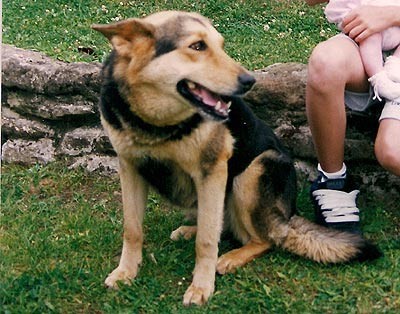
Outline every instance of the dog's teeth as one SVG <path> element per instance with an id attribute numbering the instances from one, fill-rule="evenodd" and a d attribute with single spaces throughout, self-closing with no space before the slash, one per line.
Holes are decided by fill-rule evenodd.
<path id="1" fill-rule="evenodd" d="M 217 109 L 215 110 L 220 110 L 221 108 L 221 101 L 218 101 L 215 108 Z"/>
<path id="2" fill-rule="evenodd" d="M 227 107 L 230 108 L 232 104 L 232 101 L 230 101 L 227 103 Z"/>
<path id="3" fill-rule="evenodd" d="M 192 82 L 189 81 L 187 84 L 190 90 L 191 89 L 195 89 L 196 88 L 196 84 Z"/>

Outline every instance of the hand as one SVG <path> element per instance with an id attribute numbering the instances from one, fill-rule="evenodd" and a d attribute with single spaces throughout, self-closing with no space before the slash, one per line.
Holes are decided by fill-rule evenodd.
<path id="1" fill-rule="evenodd" d="M 398 13 L 400 7 L 396 6 L 362 6 L 351 11 L 344 19 L 342 24 L 343 32 L 357 42 L 361 42 L 372 34 L 380 32 L 394 25 L 393 12 Z"/>

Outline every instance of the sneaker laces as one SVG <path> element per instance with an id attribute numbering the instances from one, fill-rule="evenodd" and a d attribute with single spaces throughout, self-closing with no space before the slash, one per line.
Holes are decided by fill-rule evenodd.
<path id="1" fill-rule="evenodd" d="M 360 190 L 354 190 L 348 193 L 343 191 L 334 190 L 326 189 L 320 189 L 311 193 L 319 205 L 326 222 L 328 223 L 349 222 L 359 222 L 359 210 L 356 204 L 356 198 Z"/>

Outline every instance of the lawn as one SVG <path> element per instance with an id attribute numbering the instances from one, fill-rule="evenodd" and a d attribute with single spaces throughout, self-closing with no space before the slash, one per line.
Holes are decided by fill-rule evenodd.
<path id="1" fill-rule="evenodd" d="M 317 43 L 333 34 L 335 30 L 325 21 L 320 7 L 312 8 L 299 1 L 280 0 L 270 1 L 244 0 L 236 1 L 218 1 L 158 0 L 154 1 L 80 0 L 65 1 L 57 0 L 6 0 L 3 4 L 3 41 L 24 48 L 39 50 L 55 58 L 67 61 L 101 61 L 109 51 L 109 43 L 99 34 L 89 28 L 92 23 L 108 23 L 131 17 L 141 17 L 160 10 L 182 10 L 199 12 L 210 18 L 216 27 L 226 37 L 226 49 L 235 59 L 252 69 L 264 67 L 270 64 L 289 61 L 306 62 L 311 49 Z M 85 48 L 90 48 L 95 54 L 88 55 Z"/>
<path id="2" fill-rule="evenodd" d="M 365 197 L 362 213 L 365 236 L 378 243 L 385 256 L 371 263 L 335 265 L 321 265 L 277 249 L 251 263 L 234 274 L 217 276 L 215 293 L 206 307 L 182 307 L 182 297 L 190 282 L 195 257 L 193 240 L 172 242 L 168 235 L 184 221 L 184 215 L 152 194 L 149 199 L 145 222 L 144 262 L 138 277 L 132 284 L 117 291 L 109 291 L 102 286 L 106 276 L 117 264 L 121 248 L 122 224 L 121 199 L 118 178 L 86 173 L 82 170 L 68 170 L 62 160 L 46 166 L 30 166 L 2 165 L 1 185 L 0 236 L 0 313 L 289 313 L 400 313 L 400 208 L 391 211 L 383 205 Z M 163 9 L 175 9 L 197 11 L 211 18 L 218 29 L 226 37 L 226 49 L 236 59 L 252 70 L 278 62 L 306 62 L 312 47 L 335 32 L 323 19 L 321 7 L 309 8 L 300 1 L 115 1 L 5 0 L 3 4 L 3 42 L 25 48 L 37 50 L 64 61 L 101 61 L 110 49 L 106 40 L 89 28 L 90 24 L 111 22 L 128 17 L 141 16 Z M 298 199 L 300 215 L 312 218 L 312 210 L 305 185 L 301 190 Z M 219 248 L 222 253 L 238 245 L 229 235 L 224 235 Z M 92 49 L 93 55 L 83 52 Z"/>
<path id="3" fill-rule="evenodd" d="M 145 222 L 145 233 L 144 262 L 138 277 L 130 287 L 124 287 L 118 291 L 107 291 L 103 285 L 106 274 L 117 265 L 121 246 L 122 225 L 121 201 L 118 178 L 89 174 L 79 170 L 68 170 L 61 161 L 44 167 L 34 166 L 29 168 L 9 165 L 3 165 L 0 256 L 0 313 L 183 313 L 187 312 L 202 313 L 266 313 L 394 313 L 400 309 L 400 247 L 398 239 L 399 218 L 384 210 L 381 206 L 371 205 L 363 211 L 366 236 L 378 242 L 386 256 L 372 263 L 339 265 L 321 265 L 277 249 L 251 263 L 236 273 L 217 277 L 215 294 L 204 308 L 184 308 L 181 303 L 183 294 L 190 282 L 194 261 L 194 240 L 174 242 L 169 239 L 169 233 L 183 222 L 183 214 L 160 201 L 155 195 L 150 196 Z M 302 215 L 311 216 L 311 207 L 304 192 L 299 194 L 299 205 Z M 238 244 L 225 234 L 220 245 L 221 252 L 225 252 Z"/>

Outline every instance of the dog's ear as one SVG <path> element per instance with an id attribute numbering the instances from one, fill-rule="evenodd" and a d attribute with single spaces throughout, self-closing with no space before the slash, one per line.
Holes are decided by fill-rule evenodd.
<path id="1" fill-rule="evenodd" d="M 141 45 L 147 41 L 153 41 L 155 31 L 154 26 L 139 19 L 131 18 L 116 23 L 108 24 L 94 24 L 90 27 L 95 30 L 101 33 L 109 40 L 113 47 L 115 49 L 122 55 L 126 55 L 131 50 L 133 46 L 140 43 Z"/>

